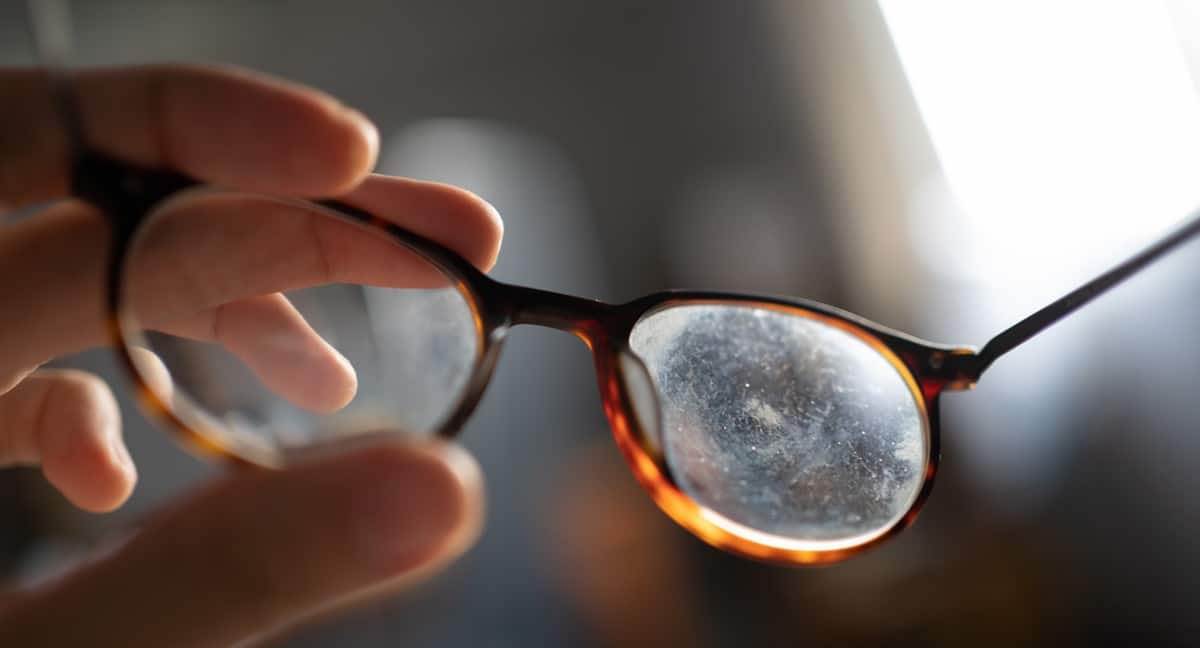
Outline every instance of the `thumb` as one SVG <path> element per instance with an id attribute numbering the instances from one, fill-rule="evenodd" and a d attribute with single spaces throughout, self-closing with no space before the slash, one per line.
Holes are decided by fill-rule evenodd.
<path id="1" fill-rule="evenodd" d="M 116 552 L 27 597 L 7 610 L 0 628 L 0 645 L 24 645 L 31 640 L 46 645 L 221 646 L 278 629 L 320 611 L 428 574 L 460 554 L 477 538 L 482 518 L 481 480 L 476 462 L 458 446 L 442 443 L 418 446 L 391 443 L 360 448 L 279 472 L 244 472 L 205 488 L 157 518 Z"/>

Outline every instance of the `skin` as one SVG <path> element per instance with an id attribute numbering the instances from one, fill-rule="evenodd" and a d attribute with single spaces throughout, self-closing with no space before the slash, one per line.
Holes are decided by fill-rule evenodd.
<path id="1" fill-rule="evenodd" d="M 480 531 L 482 488 L 477 463 L 456 445 L 387 443 L 324 455 L 280 472 L 246 471 L 228 475 L 169 505 L 119 548 L 38 589 L 0 594 L 0 645 L 208 646 L 260 641 L 297 622 L 397 588 L 437 571 L 468 548 Z M 72 78 L 90 144 L 129 161 L 172 168 L 221 186 L 300 197 L 335 196 L 446 245 L 486 271 L 497 255 L 503 228 L 494 208 L 468 192 L 444 185 L 370 174 L 379 145 L 376 130 L 362 115 L 311 89 L 235 69 L 158 66 L 87 71 Z M 348 226 L 317 217 L 300 207 L 250 205 L 228 198 L 181 208 L 138 262 L 148 279 L 131 287 L 137 314 L 148 326 L 225 345 L 283 397 L 314 411 L 334 411 L 354 396 L 354 369 L 315 333 L 279 291 L 334 281 L 405 285 L 422 282 L 410 258 Z M 28 219 L 0 225 L 0 466 L 39 465 L 47 480 L 75 505 L 91 512 L 110 511 L 125 502 L 136 483 L 136 469 L 121 437 L 119 412 L 111 390 L 100 378 L 80 371 L 39 369 L 48 360 L 105 343 L 103 288 L 107 228 L 101 215 L 77 201 L 61 200 Z M 66 197 L 66 139 L 42 78 L 29 70 L 0 70 L 0 208 L 9 209 Z M 219 268 L 193 291 L 198 268 Z"/>

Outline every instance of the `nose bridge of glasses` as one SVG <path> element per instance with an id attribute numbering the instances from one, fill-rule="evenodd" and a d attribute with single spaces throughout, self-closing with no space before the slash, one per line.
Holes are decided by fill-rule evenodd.
<path id="1" fill-rule="evenodd" d="M 499 284 L 501 301 L 510 322 L 514 325 L 527 324 L 546 327 L 573 333 L 590 342 L 614 309 L 612 305 L 603 302 L 550 291 L 508 284 Z"/>

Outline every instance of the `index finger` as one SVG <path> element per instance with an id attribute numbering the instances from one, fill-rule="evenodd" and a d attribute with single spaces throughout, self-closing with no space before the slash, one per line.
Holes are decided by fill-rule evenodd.
<path id="1" fill-rule="evenodd" d="M 239 192 L 215 192 L 169 205 L 140 237 L 130 267 L 132 302 L 143 305 L 140 320 L 166 324 L 242 298 L 328 283 L 403 284 L 411 280 L 413 270 L 427 267 L 400 245 L 372 231 L 303 206 Z M 0 325 L 0 366 L 26 367 L 104 342 L 107 331 L 104 281 L 110 232 L 106 221 L 75 203 L 61 203 L 40 216 L 8 227 L 0 236 Z M 504 225 L 493 208 L 475 195 L 448 185 L 372 175 L 341 200 L 443 245 L 485 271 L 495 262 Z"/>
<path id="2" fill-rule="evenodd" d="M 128 253 L 122 288 L 125 304 L 144 327 L 160 328 L 201 311 L 247 297 L 338 283 L 400 288 L 428 288 L 448 285 L 447 275 L 424 257 L 385 233 L 338 216 L 315 203 L 241 192 L 201 191 L 169 202 L 142 225 Z M 340 200 L 453 250 L 470 263 L 485 271 L 494 264 L 502 237 L 502 223 L 492 206 L 468 191 L 436 183 L 373 175 Z"/>
<path id="3" fill-rule="evenodd" d="M 85 70 L 71 74 L 70 85 L 79 108 L 86 145 L 124 160 L 152 167 L 169 167 L 205 181 L 246 190 L 307 196 L 333 195 L 347 191 L 361 181 L 373 166 L 378 147 L 378 132 L 365 117 L 325 94 L 306 87 L 240 69 L 174 65 Z M 70 183 L 67 133 L 45 75 L 36 69 L 0 69 L 0 203 L 17 206 L 66 195 Z"/>

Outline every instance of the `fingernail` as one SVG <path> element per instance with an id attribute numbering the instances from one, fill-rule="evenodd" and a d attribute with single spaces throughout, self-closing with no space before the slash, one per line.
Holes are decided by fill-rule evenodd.
<path id="1" fill-rule="evenodd" d="M 502 234 L 504 230 L 504 224 L 503 217 L 495 206 L 491 202 L 481 199 L 490 210 L 492 216 L 499 230 Z"/>
<path id="2" fill-rule="evenodd" d="M 136 476 L 136 467 L 128 450 L 116 426 L 112 426 L 112 428 L 108 431 L 110 450 L 112 456 L 116 462 L 125 472 L 131 476 Z"/>
<path id="3" fill-rule="evenodd" d="M 133 461 L 123 440 L 118 412 L 114 403 L 111 409 L 105 407 L 102 438 L 107 441 L 110 457 L 116 464 L 127 472 L 133 472 Z"/>
<path id="4" fill-rule="evenodd" d="M 355 512 L 358 540 L 367 560 L 382 578 L 409 571 L 456 556 L 470 545 L 478 531 L 478 504 L 479 498 L 478 469 L 468 454 L 454 446 L 443 444 L 406 447 L 396 452 L 372 479 L 355 503 Z"/>
<path id="5" fill-rule="evenodd" d="M 372 158 L 377 154 L 379 146 L 379 135 L 378 130 L 372 121 L 361 112 L 355 109 L 342 105 L 344 119 L 359 131 L 368 145 Z"/>

